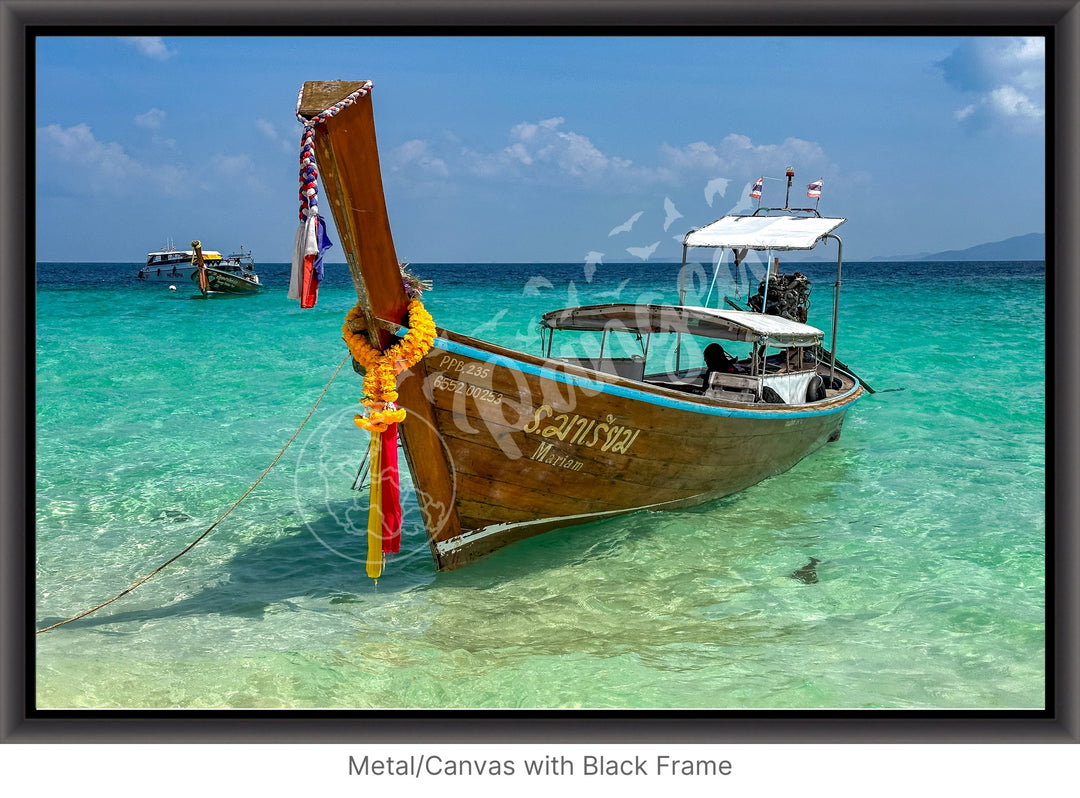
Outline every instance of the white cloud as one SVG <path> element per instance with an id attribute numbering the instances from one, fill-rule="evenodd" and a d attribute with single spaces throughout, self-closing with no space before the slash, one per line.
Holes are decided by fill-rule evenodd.
<path id="1" fill-rule="evenodd" d="M 558 129 L 565 121 L 561 116 L 536 123 L 521 123 L 511 130 L 511 146 L 504 150 L 528 165 L 536 164 L 555 167 L 565 174 L 577 176 L 602 174 L 609 169 L 621 169 L 630 165 L 630 161 L 604 155 L 588 138 L 578 133 L 562 131 Z"/>
<path id="2" fill-rule="evenodd" d="M 215 178 L 219 177 L 224 178 L 220 183 L 234 188 L 243 188 L 250 192 L 266 192 L 266 187 L 260 177 L 260 171 L 252 157 L 245 153 L 236 154 L 218 154 L 213 160 Z M 213 191 L 221 185 L 202 186 L 203 191 Z"/>
<path id="3" fill-rule="evenodd" d="M 190 193 L 189 181 L 182 168 L 169 164 L 163 164 L 151 167 L 137 161 L 127 154 L 122 146 L 115 142 L 102 142 L 97 139 L 88 125 L 82 123 L 66 128 L 54 124 L 38 129 L 37 136 L 40 169 L 45 170 L 56 164 L 63 164 L 62 182 L 70 191 L 84 194 L 130 196 L 134 184 L 174 196 L 181 196 Z"/>
<path id="4" fill-rule="evenodd" d="M 830 164 L 820 144 L 790 137 L 780 144 L 755 144 L 748 136 L 733 133 L 728 135 L 715 145 L 697 141 L 679 148 L 665 144 L 661 146 L 661 155 L 666 169 L 682 182 L 692 177 L 699 178 L 703 175 L 721 173 L 723 177 L 709 179 L 705 187 L 706 199 L 711 205 L 710 196 L 725 193 L 729 182 L 755 179 L 761 175 L 777 175 L 788 165 L 795 165 L 800 174 L 811 171 L 820 172 Z"/>
<path id="5" fill-rule="evenodd" d="M 1045 41 L 1040 37 L 987 37 L 966 40 L 939 64 L 948 83 L 962 92 L 974 95 L 974 101 L 967 103 L 953 114 L 956 119 L 971 129 L 981 129 L 1002 124 L 1013 131 L 1041 129 L 1045 116 Z"/>
<path id="6" fill-rule="evenodd" d="M 392 150 L 388 159 L 391 171 L 399 172 L 404 171 L 415 171 L 429 178 L 445 178 L 449 176 L 450 171 L 445 161 L 432 153 L 430 145 L 424 141 L 415 139 L 406 142 Z"/>
<path id="7" fill-rule="evenodd" d="M 989 96 L 989 103 L 998 113 L 1012 117 L 1025 117 L 1033 119 L 1038 119 L 1044 116 L 1043 109 L 1015 87 L 1006 85 L 993 90 Z"/>
<path id="8" fill-rule="evenodd" d="M 255 164 L 251 157 L 245 154 L 229 155 L 220 154 L 214 160 L 215 170 L 224 176 L 234 177 L 241 176 L 250 172 L 255 169 Z"/>
<path id="9" fill-rule="evenodd" d="M 725 169 L 729 166 L 728 160 L 721 157 L 716 147 L 703 141 L 699 141 L 680 147 L 673 147 L 667 143 L 661 144 L 661 153 L 668 166 L 677 170 L 698 169 L 708 170 Z M 726 142 L 731 139 L 744 138 L 732 135 L 727 137 Z"/>
<path id="10" fill-rule="evenodd" d="M 78 163 L 97 166 L 104 170 L 120 175 L 137 170 L 136 164 L 123 150 L 119 144 L 98 141 L 87 124 L 81 123 L 68 128 L 63 128 L 55 124 L 39 129 L 38 140 L 43 153 L 68 163 Z"/>
<path id="11" fill-rule="evenodd" d="M 257 118 L 254 123 L 257 129 L 270 141 L 283 150 L 286 151 L 299 153 L 299 132 L 294 138 L 284 134 L 272 123 L 267 120 L 261 118 Z"/>
<path id="12" fill-rule="evenodd" d="M 134 121 L 137 126 L 148 129 L 161 129 L 165 118 L 165 112 L 160 109 L 152 108 L 146 112 L 135 116 Z"/>
<path id="13" fill-rule="evenodd" d="M 723 195 L 730 180 L 743 180 L 763 174 L 775 174 L 788 164 L 796 164 L 802 170 L 821 171 L 829 164 L 819 144 L 792 138 L 780 144 L 756 144 L 746 135 L 730 134 L 716 144 L 699 141 L 679 147 L 661 144 L 656 165 L 635 165 L 631 160 L 601 151 L 586 135 L 564 129 L 565 118 L 555 117 L 534 122 L 521 122 L 508 131 L 508 144 L 499 150 L 485 151 L 463 144 L 448 135 L 442 141 L 410 140 L 391 150 L 387 158 L 388 169 L 425 181 L 441 181 L 458 175 L 490 180 L 507 179 L 548 182 L 556 178 L 570 178 L 577 183 L 591 185 L 604 184 L 609 190 L 639 189 L 651 186 L 677 187 L 711 174 L 705 197 Z"/>
<path id="14" fill-rule="evenodd" d="M 501 150 L 490 153 L 484 153 L 466 148 L 462 153 L 461 164 L 471 174 L 482 177 L 517 176 L 532 175 L 540 180 L 553 173 L 588 180 L 608 179 L 626 172 L 632 163 L 628 160 L 606 155 L 593 145 L 589 138 L 576 132 L 559 130 L 566 120 L 560 116 L 536 122 L 523 122 L 514 126 L 509 132 L 509 144 Z"/>
<path id="15" fill-rule="evenodd" d="M 170 50 L 161 37 L 120 37 L 120 40 L 132 45 L 143 55 L 156 60 L 166 60 L 176 54 L 176 50 Z"/>
<path id="16" fill-rule="evenodd" d="M 406 179 L 398 190 L 426 196 L 454 194 L 459 180 L 512 181 L 517 185 L 558 183 L 561 188 L 585 187 L 614 196 L 633 196 L 643 200 L 643 193 L 657 192 L 660 202 L 666 193 L 674 203 L 683 202 L 673 192 L 691 185 L 702 185 L 706 203 L 729 194 L 729 183 L 741 184 L 763 175 L 782 176 L 785 165 L 794 164 L 806 180 L 837 172 L 818 143 L 791 137 L 779 144 L 758 144 L 745 135 L 733 133 L 714 143 L 699 141 L 676 147 L 665 143 L 658 148 L 656 164 L 636 165 L 631 160 L 601 151 L 586 135 L 565 129 L 565 118 L 554 117 L 538 121 L 517 123 L 508 131 L 506 146 L 485 152 L 449 134 L 435 140 L 409 140 L 388 151 L 383 167 Z M 741 198 L 729 197 L 731 203 L 739 202 Z"/>
<path id="17" fill-rule="evenodd" d="M 1042 93 L 1045 85 L 1045 41 L 1040 37 L 1024 37 L 1006 41 L 1005 45 L 1000 51 L 995 61 L 1001 77 L 1027 93 Z"/>

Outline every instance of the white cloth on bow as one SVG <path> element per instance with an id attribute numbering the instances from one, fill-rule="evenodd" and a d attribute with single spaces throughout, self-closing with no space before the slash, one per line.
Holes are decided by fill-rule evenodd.
<path id="1" fill-rule="evenodd" d="M 305 258 L 318 253 L 317 233 L 316 226 L 318 216 L 314 213 L 309 213 L 299 225 L 295 236 L 289 289 L 287 297 L 292 300 L 299 300 L 301 296 L 301 289 Z"/>

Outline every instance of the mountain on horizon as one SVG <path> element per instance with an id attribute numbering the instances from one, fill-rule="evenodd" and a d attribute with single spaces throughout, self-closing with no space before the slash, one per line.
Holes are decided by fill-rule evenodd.
<path id="1" fill-rule="evenodd" d="M 986 243 L 964 249 L 902 256 L 880 256 L 872 258 L 873 261 L 965 261 L 969 260 L 998 261 L 1045 260 L 1046 243 L 1044 234 L 1032 233 L 1006 239 L 1002 241 Z"/>

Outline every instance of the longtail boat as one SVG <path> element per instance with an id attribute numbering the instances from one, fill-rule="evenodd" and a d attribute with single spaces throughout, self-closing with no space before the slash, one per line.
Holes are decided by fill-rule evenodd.
<path id="1" fill-rule="evenodd" d="M 377 411 L 393 410 L 437 570 L 462 567 L 508 544 L 546 531 L 639 511 L 684 508 L 727 496 L 785 471 L 839 435 L 846 413 L 865 391 L 858 378 L 835 360 L 842 243 L 833 231 L 846 219 L 820 216 L 815 209 L 789 209 L 785 207 L 723 218 L 686 234 L 683 252 L 698 247 L 730 249 L 741 259 L 748 250 L 805 250 L 832 239 L 838 246 L 831 352 L 823 347 L 824 333 L 799 319 L 757 311 L 660 304 L 604 304 L 557 309 L 542 316 L 543 352 L 532 355 L 442 328 L 433 328 L 425 343 L 390 379 L 387 395 L 365 403 Z M 314 158 L 359 299 L 342 332 L 361 341 L 363 354 L 353 365 L 358 374 L 389 367 L 376 357 L 400 347 L 416 328 L 418 299 L 411 297 L 395 251 L 384 198 L 369 82 L 305 82 L 296 105 L 310 145 L 301 168 L 301 225 L 303 229 L 305 195 L 315 200 Z M 554 338 L 577 334 L 600 345 L 585 357 L 572 344 L 553 349 Z M 627 341 L 640 349 L 627 355 Z"/>
<path id="2" fill-rule="evenodd" d="M 258 276 L 254 270 L 254 262 L 249 253 L 244 253 L 245 261 L 238 255 L 232 255 L 228 258 L 222 259 L 219 254 L 215 261 L 208 261 L 204 256 L 200 241 L 196 240 L 191 242 L 194 254 L 192 260 L 193 268 L 190 277 L 204 298 L 211 294 L 248 294 L 257 292 L 261 284 Z"/>

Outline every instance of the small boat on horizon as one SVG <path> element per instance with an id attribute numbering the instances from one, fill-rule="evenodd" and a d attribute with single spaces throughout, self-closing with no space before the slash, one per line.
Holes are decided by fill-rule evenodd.
<path id="1" fill-rule="evenodd" d="M 397 489 L 396 447 L 377 444 L 382 428 L 401 437 L 436 570 L 457 569 L 509 544 L 543 532 L 641 511 L 685 508 L 728 496 L 785 471 L 839 436 L 846 414 L 865 391 L 858 377 L 835 359 L 842 245 L 835 231 L 846 219 L 823 217 L 814 209 L 765 208 L 748 215 L 730 215 L 685 234 L 683 264 L 689 248 L 732 250 L 738 262 L 750 251 L 809 250 L 828 240 L 838 244 L 831 347 L 824 347 L 824 332 L 797 318 L 750 310 L 678 304 L 620 303 L 562 308 L 541 317 L 541 353 L 526 353 L 435 326 L 402 271 L 394 248 L 382 185 L 369 82 L 305 82 L 297 103 L 297 116 L 304 122 L 359 299 L 342 329 L 358 373 L 365 375 L 367 416 L 357 416 L 357 425 L 371 430 L 371 504 L 368 533 L 368 575 L 378 578 L 386 551 L 395 552 L 394 512 L 386 513 L 385 488 Z M 314 198 L 314 180 L 301 175 L 301 185 Z M 302 226 L 308 210 L 302 193 Z M 583 546 L 591 533 L 582 526 Z M 774 285 L 791 284 L 773 275 Z"/>
<path id="2" fill-rule="evenodd" d="M 219 253 L 208 253 L 219 256 L 214 259 L 202 250 L 200 240 L 192 241 L 193 265 L 190 278 L 198 288 L 203 297 L 213 294 L 249 294 L 258 291 L 261 285 L 258 275 L 255 271 L 254 259 L 250 250 L 244 251 L 242 244 L 239 252 L 231 254 L 225 258 L 221 258 Z"/>

